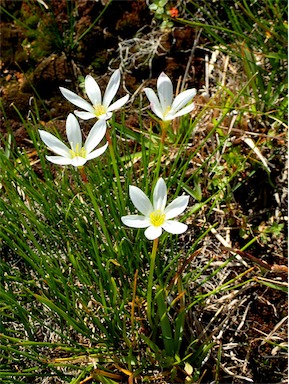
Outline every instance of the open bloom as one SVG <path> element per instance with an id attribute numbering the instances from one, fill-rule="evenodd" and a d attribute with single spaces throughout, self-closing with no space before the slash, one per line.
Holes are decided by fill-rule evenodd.
<path id="1" fill-rule="evenodd" d="M 171 219 L 182 213 L 186 209 L 189 200 L 189 196 L 179 196 L 166 207 L 167 199 L 167 188 L 164 181 L 161 177 L 157 182 L 153 194 L 153 204 L 139 187 L 131 186 L 129 188 L 130 197 L 134 205 L 143 215 L 133 215 L 123 216 L 121 219 L 124 224 L 130 227 L 137 228 L 147 228 L 145 231 L 145 235 L 149 240 L 153 240 L 159 237 L 162 233 L 163 229 L 172 234 L 181 234 L 187 230 L 187 225 L 183 223 Z"/>
<path id="2" fill-rule="evenodd" d="M 86 140 L 84 145 L 82 145 L 82 136 L 79 124 L 76 118 L 73 114 L 69 114 L 66 121 L 66 134 L 71 148 L 69 148 L 61 141 L 56 137 L 50 133 L 42 130 L 39 130 L 40 137 L 50 150 L 57 154 L 59 156 L 46 156 L 47 160 L 53 163 L 61 165 L 72 165 L 76 167 L 81 167 L 89 160 L 98 157 L 106 150 L 108 143 L 98 149 L 94 150 L 97 145 L 101 142 L 106 132 L 106 120 L 101 120 L 97 121 L 92 128 Z"/>
<path id="3" fill-rule="evenodd" d="M 91 75 L 87 75 L 85 79 L 85 90 L 91 104 L 87 101 L 73 92 L 60 86 L 60 90 L 65 98 L 73 104 L 85 111 L 74 111 L 75 115 L 84 120 L 87 120 L 92 118 L 105 119 L 109 119 L 112 115 L 112 111 L 120 108 L 128 101 L 129 95 L 123 97 L 111 104 L 112 101 L 118 90 L 120 83 L 120 71 L 118 68 L 113 74 L 110 79 L 102 100 L 101 91 L 97 83 Z"/>
<path id="4" fill-rule="evenodd" d="M 156 94 L 151 88 L 144 88 L 147 98 L 149 99 L 152 111 L 163 121 L 169 121 L 175 118 L 186 114 L 193 110 L 194 106 L 194 103 L 187 105 L 193 98 L 196 94 L 196 89 L 189 89 L 182 92 L 176 96 L 173 101 L 173 87 L 172 83 L 170 79 L 166 74 L 162 72 L 158 78 L 157 83 L 158 97 Z"/>
<path id="5" fill-rule="evenodd" d="M 168 12 L 171 17 L 177 17 L 179 16 L 179 12 L 177 8 L 172 7 Z"/>

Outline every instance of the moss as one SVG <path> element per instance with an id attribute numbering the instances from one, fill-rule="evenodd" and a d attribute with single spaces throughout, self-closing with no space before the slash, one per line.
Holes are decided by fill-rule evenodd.
<path id="1" fill-rule="evenodd" d="M 96 58 L 92 61 L 91 66 L 96 72 L 101 71 L 103 71 L 103 69 L 106 65 L 107 58 L 106 57 L 106 52 L 107 51 L 98 53 L 98 54 L 97 58 Z"/>
<path id="2" fill-rule="evenodd" d="M 35 15 L 32 15 L 27 18 L 26 17 L 25 24 L 26 24 L 28 28 L 36 29 L 39 21 L 39 17 Z"/>

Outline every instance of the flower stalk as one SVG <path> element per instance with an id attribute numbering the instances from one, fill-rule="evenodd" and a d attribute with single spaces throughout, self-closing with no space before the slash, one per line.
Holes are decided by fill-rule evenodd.
<path id="1" fill-rule="evenodd" d="M 158 238 L 156 238 L 155 240 L 154 238 L 150 262 L 150 268 L 148 282 L 147 301 L 147 315 L 148 321 L 151 326 L 153 326 L 152 315 L 153 315 L 152 304 L 152 299 L 153 279 L 154 271 L 155 267 L 155 263 L 158 246 Z"/>
<path id="2" fill-rule="evenodd" d="M 120 198 L 119 199 L 120 205 L 123 212 L 125 208 L 125 207 L 123 194 L 118 167 L 113 144 L 109 131 L 108 127 L 107 126 L 106 137 L 107 141 L 111 159 L 112 164 L 114 173 L 116 180 L 118 190 L 115 190 L 115 195 Z"/>
<path id="3" fill-rule="evenodd" d="M 81 178 L 84 183 L 87 183 L 88 181 L 88 180 L 85 170 L 84 166 L 80 166 L 79 168 L 78 166 L 78 169 L 80 173 Z"/>
<path id="4" fill-rule="evenodd" d="M 108 243 L 109 247 L 113 248 L 113 243 L 112 245 L 111 237 L 108 231 L 107 227 L 103 218 L 103 216 L 98 204 L 92 191 L 90 183 L 86 183 L 86 188 L 89 196 L 93 205 L 95 213 L 101 228 L 106 239 Z"/>
<path id="5" fill-rule="evenodd" d="M 161 136 L 158 154 L 156 166 L 155 171 L 155 180 L 159 178 L 161 165 L 161 161 L 164 149 L 164 145 L 167 132 L 168 128 L 170 124 L 170 121 L 162 121 L 160 122 L 161 130 Z"/>

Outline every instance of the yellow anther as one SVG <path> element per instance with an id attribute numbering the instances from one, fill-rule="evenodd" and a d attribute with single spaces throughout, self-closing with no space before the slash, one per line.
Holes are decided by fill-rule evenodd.
<path id="1" fill-rule="evenodd" d="M 84 147 L 79 148 L 81 147 L 80 146 L 78 142 L 75 147 L 75 150 L 70 149 L 71 158 L 80 157 L 86 158 L 87 152 Z"/>
<path id="2" fill-rule="evenodd" d="M 151 224 L 157 227 L 162 225 L 165 221 L 165 213 L 163 213 L 159 210 L 156 210 L 150 214 L 150 218 Z"/>
<path id="3" fill-rule="evenodd" d="M 95 115 L 98 116 L 102 115 L 106 113 L 106 109 L 103 105 L 99 104 L 98 104 L 94 105 L 94 107 Z"/>

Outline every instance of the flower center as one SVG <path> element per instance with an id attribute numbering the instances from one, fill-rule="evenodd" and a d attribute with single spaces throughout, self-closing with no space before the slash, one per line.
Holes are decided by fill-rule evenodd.
<path id="1" fill-rule="evenodd" d="M 152 225 L 157 227 L 163 225 L 165 221 L 165 213 L 163 213 L 159 210 L 155 210 L 157 211 L 152 212 L 149 217 Z"/>
<path id="2" fill-rule="evenodd" d="M 168 106 L 164 112 L 163 116 L 164 115 L 165 116 L 170 112 L 171 108 L 171 106 Z"/>
<path id="3" fill-rule="evenodd" d="M 87 152 L 84 147 L 80 147 L 79 143 L 77 143 L 74 150 L 72 149 L 70 149 L 71 158 L 79 157 L 86 158 L 87 154 Z"/>
<path id="4" fill-rule="evenodd" d="M 94 107 L 95 115 L 98 116 L 102 115 L 106 113 L 106 108 L 101 104 L 98 104 L 94 105 Z"/>

